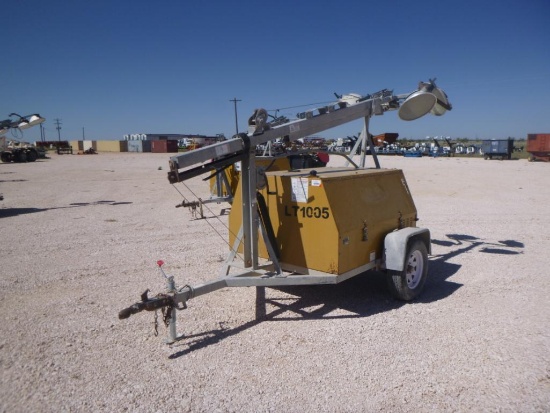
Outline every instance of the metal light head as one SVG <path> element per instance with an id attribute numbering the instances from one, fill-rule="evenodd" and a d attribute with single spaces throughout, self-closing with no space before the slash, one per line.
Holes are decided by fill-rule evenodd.
<path id="1" fill-rule="evenodd" d="M 448 100 L 446 93 L 435 84 L 435 78 L 433 79 L 429 79 L 428 83 L 423 82 L 419 82 L 418 89 L 427 92 L 434 94 L 437 100 L 434 106 L 430 112 L 436 116 L 440 116 L 444 114 L 448 110 L 452 110 L 452 107 Z"/>
<path id="2" fill-rule="evenodd" d="M 398 113 L 399 117 L 403 120 L 414 120 L 430 113 L 436 116 L 441 116 L 448 110 L 452 110 L 452 107 L 445 92 L 436 86 L 435 79 L 429 79 L 429 82 L 419 82 L 418 88 L 419 89 L 409 95 L 400 107 Z"/>
<path id="3" fill-rule="evenodd" d="M 34 114 L 25 118 L 21 118 L 21 120 L 17 127 L 21 130 L 23 130 L 32 127 L 44 122 L 45 118 L 42 117 L 38 114 Z"/>
<path id="4" fill-rule="evenodd" d="M 440 116 L 444 114 L 447 110 L 451 110 L 452 108 L 451 104 L 449 103 L 448 98 L 446 94 L 442 89 L 435 87 L 431 92 L 437 99 L 436 103 L 432 109 L 431 113 L 436 116 Z"/>
<path id="5" fill-rule="evenodd" d="M 414 120 L 423 116 L 430 112 L 434 107 L 437 101 L 437 97 L 433 94 L 422 90 L 417 90 L 409 95 L 401 105 L 398 111 L 398 115 L 402 120 L 409 121 Z"/>

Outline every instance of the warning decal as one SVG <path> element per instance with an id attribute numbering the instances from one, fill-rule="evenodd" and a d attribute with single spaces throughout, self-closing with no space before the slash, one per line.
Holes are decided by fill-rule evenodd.
<path id="1" fill-rule="evenodd" d="M 293 202 L 303 203 L 307 203 L 308 197 L 308 178 L 292 177 L 291 180 L 292 192 L 291 196 Z"/>

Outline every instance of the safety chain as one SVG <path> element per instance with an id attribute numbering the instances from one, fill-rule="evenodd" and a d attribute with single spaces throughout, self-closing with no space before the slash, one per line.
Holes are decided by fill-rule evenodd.
<path id="1" fill-rule="evenodd" d="M 169 305 L 171 306 L 164 307 L 161 309 L 163 316 L 163 320 L 166 327 L 169 327 L 170 322 L 172 315 L 173 305 Z"/>
<path id="2" fill-rule="evenodd" d="M 154 312 L 154 335 L 157 336 L 158 336 L 158 312 L 156 309 Z"/>
<path id="3" fill-rule="evenodd" d="M 166 327 L 169 327 L 172 316 L 172 311 L 174 308 L 178 310 L 182 310 L 187 308 L 186 302 L 182 302 L 180 306 L 176 305 L 173 303 L 161 308 L 162 315 L 163 321 Z M 154 310 L 154 335 L 158 337 L 158 310 Z M 170 296 L 166 294 L 159 294 L 154 298 L 165 298 Z M 192 291 L 192 286 L 187 285 L 179 289 L 180 292 L 184 288 L 188 288 Z"/>

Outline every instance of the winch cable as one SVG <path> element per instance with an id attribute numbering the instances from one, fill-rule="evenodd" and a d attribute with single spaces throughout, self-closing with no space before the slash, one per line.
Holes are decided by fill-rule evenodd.
<path id="1" fill-rule="evenodd" d="M 334 103 L 334 101 L 326 101 L 322 102 L 317 102 L 306 104 L 297 105 L 293 106 L 284 107 L 275 109 L 267 109 L 267 111 L 271 112 L 276 111 L 274 112 L 278 112 L 282 110 L 292 109 L 304 107 L 319 105 L 325 104 Z"/>
<path id="2" fill-rule="evenodd" d="M 172 184 L 172 187 L 181 195 L 185 202 L 188 202 L 187 198 L 184 195 L 175 185 L 176 184 Z"/>
<path id="3" fill-rule="evenodd" d="M 208 204 L 203 204 L 203 205 L 211 215 L 215 217 L 228 231 L 230 233 L 236 238 L 239 237 L 230 230 L 230 228 L 206 205 Z M 225 236 L 224 236 L 210 223 L 208 219 L 206 221 L 216 234 L 229 246 L 230 250 L 233 248 L 227 240 Z M 201 199 L 182 181 L 183 186 L 197 199 Z M 189 202 L 188 201 L 181 191 L 173 183 L 172 185 L 180 195 L 181 195 L 185 202 Z M 236 251 L 236 255 L 244 262 L 244 257 L 237 252 Z M 243 243 L 243 239 L 240 239 L 239 245 Z"/>

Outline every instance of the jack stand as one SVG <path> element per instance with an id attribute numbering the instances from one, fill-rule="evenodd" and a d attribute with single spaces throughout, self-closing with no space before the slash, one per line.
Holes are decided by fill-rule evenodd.
<path id="1" fill-rule="evenodd" d="M 169 324 L 169 332 L 168 336 L 165 341 L 166 344 L 172 344 L 181 339 L 185 336 L 182 335 L 177 337 L 176 326 L 176 311 L 174 307 L 171 311 L 171 316 Z"/>
<path id="2" fill-rule="evenodd" d="M 166 344 L 172 344 L 181 339 L 185 336 L 181 335 L 178 338 L 176 328 L 176 309 L 177 308 L 173 307 L 167 311 L 171 311 L 169 324 L 168 327 L 168 335 L 165 341 Z M 167 293 L 176 293 L 176 288 L 173 276 L 166 276 L 165 274 L 166 279 Z M 160 266 L 162 274 L 164 275 L 164 272 Z"/>

